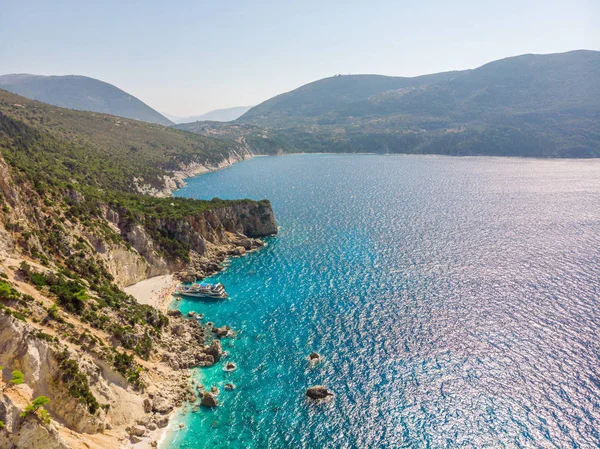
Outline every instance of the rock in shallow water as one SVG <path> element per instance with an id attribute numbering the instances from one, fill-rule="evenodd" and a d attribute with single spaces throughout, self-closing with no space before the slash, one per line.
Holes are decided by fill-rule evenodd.
<path id="1" fill-rule="evenodd" d="M 222 354 L 222 348 L 221 344 L 219 340 L 213 340 L 210 345 L 208 349 L 206 351 L 207 354 L 212 355 L 215 363 L 219 360 Z"/>
<path id="2" fill-rule="evenodd" d="M 308 388 L 306 392 L 306 396 L 312 399 L 324 399 L 334 395 L 324 386 L 318 385 L 316 386 L 312 386 Z"/>
<path id="3" fill-rule="evenodd" d="M 202 405 L 206 407 L 214 407 L 218 406 L 218 401 L 215 396 L 211 393 L 209 392 L 205 392 L 202 397 L 201 402 Z"/>
<path id="4" fill-rule="evenodd" d="M 322 361 L 322 357 L 318 354 L 319 353 L 313 352 L 308 357 L 309 362 L 312 364 L 316 364 Z"/>
<path id="5" fill-rule="evenodd" d="M 216 337 L 222 338 L 228 336 L 230 330 L 229 326 L 222 326 L 224 327 L 217 328 L 213 328 L 213 332 L 218 336 Z"/>
<path id="6" fill-rule="evenodd" d="M 235 363 L 231 362 L 229 362 L 223 367 L 223 371 L 230 372 L 235 371 L 237 367 Z"/>

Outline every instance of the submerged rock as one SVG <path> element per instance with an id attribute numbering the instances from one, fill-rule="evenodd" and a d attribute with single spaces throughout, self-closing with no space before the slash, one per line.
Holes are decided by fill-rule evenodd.
<path id="1" fill-rule="evenodd" d="M 308 388 L 306 392 L 306 396 L 312 399 L 324 399 L 328 397 L 333 396 L 333 393 L 329 392 L 327 388 L 324 386 L 318 385 L 316 386 L 312 386 Z"/>
<path id="2" fill-rule="evenodd" d="M 209 392 L 205 392 L 202 397 L 201 402 L 202 405 L 206 407 L 214 407 L 218 406 L 218 401 L 215 396 L 211 393 Z"/>
<path id="3" fill-rule="evenodd" d="M 237 389 L 236 388 L 236 386 L 232 383 L 227 383 L 224 385 L 224 389 L 229 391 Z"/>
<path id="4" fill-rule="evenodd" d="M 195 317 L 196 315 L 197 314 L 193 311 L 189 311 L 188 313 L 188 317 Z"/>

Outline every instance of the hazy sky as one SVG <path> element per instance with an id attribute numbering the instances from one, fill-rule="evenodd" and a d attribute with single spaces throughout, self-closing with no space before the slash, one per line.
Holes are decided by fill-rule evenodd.
<path id="1" fill-rule="evenodd" d="M 457 69 L 473 68 L 499 58 L 526 53 L 552 53 L 584 48 L 600 50 L 600 0 L 442 0 L 395 1 L 391 0 L 292 1 L 174 0 L 154 1 L 100 0 L 94 1 L 0 0 L 0 73 L 79 74 L 101 79 L 122 88 L 158 110 L 181 116 L 205 112 L 216 108 L 255 104 L 314 80 L 340 73 L 372 73 L 407 76 Z"/>

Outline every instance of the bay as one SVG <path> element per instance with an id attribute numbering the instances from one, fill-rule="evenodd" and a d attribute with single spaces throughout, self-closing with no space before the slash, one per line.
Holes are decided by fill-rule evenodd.
<path id="1" fill-rule="evenodd" d="M 225 374 L 221 363 L 196 373 L 206 386 L 218 385 L 220 407 L 180 415 L 185 428 L 172 434 L 162 447 L 185 448 L 226 448 L 573 447 L 600 447 L 600 161 L 419 156 L 297 155 L 255 158 L 190 180 L 176 195 L 197 198 L 269 198 L 281 230 L 262 250 L 233 260 L 228 268 L 208 281 L 224 283 L 231 297 L 223 302 L 186 300 L 176 304 L 185 313 L 192 310 L 220 326 L 226 324 L 240 332 L 236 338 L 222 341 L 238 370 Z M 318 384 L 327 385 L 335 394 L 333 401 L 316 406 L 305 399 L 305 388 Z M 312 368 L 305 358 L 314 350 L 324 356 L 324 362 Z M 237 385 L 233 392 L 222 389 L 227 381 Z"/>

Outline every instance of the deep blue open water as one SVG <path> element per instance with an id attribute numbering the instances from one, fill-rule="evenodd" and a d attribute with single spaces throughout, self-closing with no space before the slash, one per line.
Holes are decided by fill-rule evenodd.
<path id="1" fill-rule="evenodd" d="M 220 302 L 185 300 L 176 304 L 186 313 L 192 309 L 219 325 L 227 324 L 239 331 L 238 338 L 222 341 L 239 370 L 224 374 L 222 364 L 197 371 L 205 386 L 219 385 L 219 408 L 180 415 L 186 429 L 174 432 L 162 447 L 177 448 L 587 448 L 600 447 L 600 161 L 345 155 L 302 155 L 256 158 L 191 180 L 177 195 L 199 198 L 269 198 L 281 230 L 261 251 L 233 260 L 229 268 L 209 281 L 225 283 L 231 298 Z M 306 387 L 323 383 L 336 393 L 334 401 L 314 406 L 304 398 Z M 324 364 L 310 368 L 305 357 L 314 350 L 325 356 Z M 236 391 L 223 391 L 225 382 L 234 382 Z"/>

